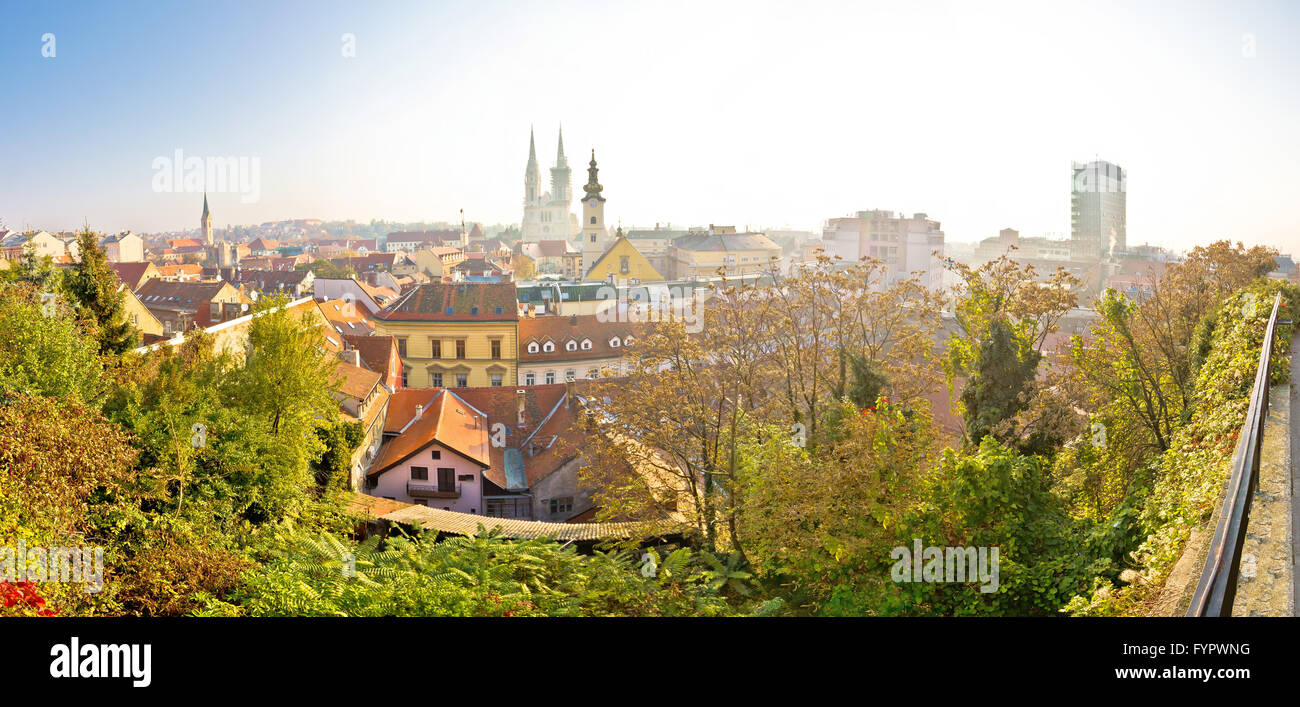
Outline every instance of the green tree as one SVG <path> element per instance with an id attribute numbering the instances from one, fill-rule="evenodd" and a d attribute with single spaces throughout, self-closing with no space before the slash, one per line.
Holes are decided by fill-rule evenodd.
<path id="1" fill-rule="evenodd" d="M 960 397 L 964 414 L 967 444 L 975 445 L 987 435 L 993 434 L 1000 439 L 1014 438 L 1015 417 L 1028 407 L 1028 391 L 1037 371 L 1041 353 L 1027 345 L 1005 319 L 999 318 L 993 321 L 980 344 L 978 354 L 969 374 Z"/>
<path id="2" fill-rule="evenodd" d="M 66 286 L 81 310 L 97 324 L 96 338 L 101 352 L 120 355 L 136 347 L 139 341 L 139 332 L 132 327 L 126 315 L 123 285 L 108 265 L 105 253 L 99 246 L 94 233 L 87 227 L 78 233 L 79 260 L 67 276 Z"/>
<path id="3" fill-rule="evenodd" d="M 71 317 L 72 312 L 57 298 L 35 290 L 30 283 L 0 285 L 0 398 L 19 393 L 56 397 L 71 397 L 86 401 L 95 401 L 105 389 L 96 344 L 88 340 L 85 328 Z"/>

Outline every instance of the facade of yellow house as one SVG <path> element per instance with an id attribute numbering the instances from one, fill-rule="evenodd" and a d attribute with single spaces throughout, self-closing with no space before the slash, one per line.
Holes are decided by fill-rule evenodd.
<path id="1" fill-rule="evenodd" d="M 762 274 L 771 270 L 774 260 L 781 257 L 781 247 L 761 233 L 737 233 L 734 227 L 712 226 L 708 231 L 693 232 L 674 240 L 668 251 L 669 278 L 683 279 L 716 277 L 720 271 L 728 277 Z"/>
<path id="2" fill-rule="evenodd" d="M 621 228 L 614 244 L 591 265 L 584 280 L 589 281 L 612 283 L 621 286 L 664 281 L 663 277 L 622 233 Z"/>
<path id="3" fill-rule="evenodd" d="M 467 387 L 517 385 L 517 343 L 518 309 L 514 282 L 449 282 L 421 285 L 410 290 L 392 304 L 374 315 L 376 335 L 395 337 L 403 364 L 403 386 L 408 387 Z"/>
<path id="4" fill-rule="evenodd" d="M 143 304 L 135 294 L 123 285 L 121 289 L 124 295 L 124 308 L 127 319 L 133 327 L 142 333 L 157 336 L 164 336 L 164 324 L 147 308 Z"/>

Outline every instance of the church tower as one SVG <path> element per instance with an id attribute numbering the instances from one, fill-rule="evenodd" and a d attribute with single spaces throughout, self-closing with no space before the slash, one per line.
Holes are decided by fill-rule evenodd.
<path id="1" fill-rule="evenodd" d="M 204 197 L 203 210 L 201 218 L 201 232 L 203 244 L 208 247 L 213 246 L 212 219 L 209 210 L 208 203 L 205 192 Z"/>
<path id="2" fill-rule="evenodd" d="M 541 206 L 542 196 L 540 190 L 540 169 L 537 161 L 534 136 L 530 127 L 530 139 L 529 156 L 526 168 L 525 179 L 525 208 Z"/>
<path id="3" fill-rule="evenodd" d="M 559 206 L 567 213 L 571 204 L 571 185 L 572 173 L 564 153 L 562 127 L 559 132 L 556 165 L 551 171 L 551 185 L 552 205 Z"/>
<path id="4" fill-rule="evenodd" d="M 584 187 L 582 229 L 583 270 L 584 274 L 592 267 L 604 252 L 606 247 L 606 234 L 603 217 L 605 199 L 602 195 L 602 188 L 597 179 L 598 168 L 593 149 L 588 171 L 590 176 L 588 182 Z"/>

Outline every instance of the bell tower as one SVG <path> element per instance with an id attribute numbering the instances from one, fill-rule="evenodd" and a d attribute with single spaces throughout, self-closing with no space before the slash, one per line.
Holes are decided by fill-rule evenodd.
<path id="1" fill-rule="evenodd" d="M 201 234 L 204 245 L 209 247 L 213 245 L 212 220 L 209 209 L 206 193 L 204 195 L 203 210 L 201 218 Z"/>
<path id="2" fill-rule="evenodd" d="M 604 205 L 606 200 L 602 195 L 603 188 L 599 183 L 597 178 L 598 168 L 593 149 L 588 171 L 589 175 L 588 183 L 584 187 L 582 229 L 583 270 L 584 274 L 592 267 L 604 252 L 606 247 L 606 232 L 604 224 Z"/>

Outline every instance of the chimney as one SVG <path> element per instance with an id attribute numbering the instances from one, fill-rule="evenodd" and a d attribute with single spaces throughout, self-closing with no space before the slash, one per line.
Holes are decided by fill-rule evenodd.
<path id="1" fill-rule="evenodd" d="M 573 407 L 576 394 L 576 381 L 571 378 L 566 378 L 566 400 L 565 398 L 566 408 L 571 408 Z"/>
<path id="2" fill-rule="evenodd" d="M 526 400 L 526 391 L 522 389 L 517 389 L 516 393 L 517 405 L 517 425 L 521 428 L 525 426 L 526 420 L 525 416 Z"/>
<path id="3" fill-rule="evenodd" d="M 361 361 L 359 351 L 355 349 L 351 349 L 340 352 L 340 355 L 343 361 L 357 367 L 361 367 Z"/>
<path id="4" fill-rule="evenodd" d="M 415 408 L 415 413 L 414 420 L 418 421 L 422 419 L 424 408 L 423 404 L 417 404 Z"/>

